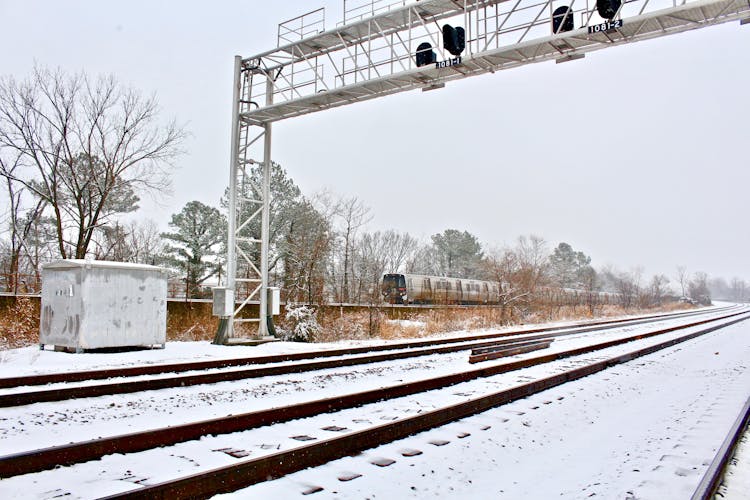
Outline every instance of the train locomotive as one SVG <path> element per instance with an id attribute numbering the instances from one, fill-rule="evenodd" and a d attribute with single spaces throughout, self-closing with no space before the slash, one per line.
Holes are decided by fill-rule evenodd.
<path id="1" fill-rule="evenodd" d="M 500 283 L 496 282 L 457 278 L 409 274 L 384 274 L 382 282 L 382 294 L 385 302 L 392 304 L 454 304 L 469 305 L 496 304 L 500 302 L 501 287 Z"/>

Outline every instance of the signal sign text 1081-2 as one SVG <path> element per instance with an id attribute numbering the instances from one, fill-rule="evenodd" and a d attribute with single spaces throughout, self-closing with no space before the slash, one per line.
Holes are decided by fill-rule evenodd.
<path id="1" fill-rule="evenodd" d="M 613 29 L 621 28 L 623 25 L 623 21 L 620 19 L 613 21 L 607 21 L 596 25 L 588 26 L 588 32 L 589 34 L 609 31 Z"/>

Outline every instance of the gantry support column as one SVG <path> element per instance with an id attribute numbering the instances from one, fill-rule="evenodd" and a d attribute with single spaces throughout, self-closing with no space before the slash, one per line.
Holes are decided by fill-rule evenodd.
<path id="1" fill-rule="evenodd" d="M 233 95 L 232 102 L 232 135 L 230 149 L 230 166 L 228 212 L 228 226 L 226 276 L 226 287 L 230 293 L 232 304 L 232 316 L 220 318 L 219 330 L 216 335 L 214 342 L 221 344 L 233 337 L 234 329 L 234 301 L 236 286 L 237 263 L 236 258 L 237 196 L 237 189 L 238 185 L 240 128 L 239 117 L 241 104 L 240 99 L 242 87 L 241 74 L 242 56 L 235 56 L 234 65 Z"/>
<path id="2" fill-rule="evenodd" d="M 268 271 L 269 263 L 270 228 L 270 189 L 271 167 L 272 158 L 271 153 L 272 125 L 267 121 L 264 125 L 264 150 L 262 192 L 263 205 L 262 209 L 261 232 L 261 257 L 260 268 L 262 281 L 261 286 L 259 316 L 260 320 L 258 333 L 260 337 L 269 336 L 268 323 L 268 293 L 269 275 Z M 273 79 L 270 74 L 266 74 L 266 106 L 270 106 L 273 102 Z"/>

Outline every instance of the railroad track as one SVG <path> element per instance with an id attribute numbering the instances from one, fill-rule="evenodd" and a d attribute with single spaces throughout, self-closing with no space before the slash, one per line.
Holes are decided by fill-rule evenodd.
<path id="1" fill-rule="evenodd" d="M 452 338 L 433 339 L 372 346 L 332 349 L 318 351 L 238 358 L 127 367 L 33 375 L 0 378 L 0 389 L 61 383 L 80 382 L 123 377 L 131 377 L 169 373 L 180 373 L 192 371 L 306 360 L 400 349 L 410 349 L 462 342 L 475 341 L 517 335 L 557 331 L 573 328 L 598 327 L 609 325 L 613 328 L 627 324 L 640 324 L 646 322 L 665 320 L 672 318 L 685 317 L 732 309 L 737 306 L 722 307 L 663 314 L 647 315 L 631 318 L 576 322 L 563 326 L 523 329 L 507 332 L 463 336 L 459 339 Z"/>
<path id="2" fill-rule="evenodd" d="M 518 386 L 430 412 L 350 433 L 344 436 L 324 440 L 237 464 L 212 470 L 187 477 L 148 486 L 121 494 L 112 495 L 106 498 L 204 498 L 220 493 L 225 493 L 307 468 L 316 466 L 426 430 L 451 422 L 586 376 L 697 337 L 734 323 L 748 319 L 746 314 L 740 318 L 650 346 Z"/>
<path id="3" fill-rule="evenodd" d="M 349 408 L 378 401 L 442 388 L 464 382 L 584 354 L 638 340 L 676 332 L 688 328 L 702 329 L 629 352 L 610 357 L 508 389 L 443 408 L 375 427 L 370 427 L 341 436 L 273 454 L 181 479 L 144 487 L 122 494 L 154 498 L 188 498 L 209 496 L 216 493 L 230 491 L 307 467 L 313 466 L 467 416 L 538 392 L 685 341 L 749 318 L 746 312 L 730 312 L 719 318 L 712 318 L 641 334 L 614 341 L 602 342 L 583 348 L 533 357 L 443 377 L 279 408 L 152 431 L 33 451 L 0 458 L 0 478 L 23 474 L 59 465 L 88 461 L 110 453 L 126 453 L 191 440 L 204 435 L 238 431 Z"/>
<path id="4" fill-rule="evenodd" d="M 692 500 L 706 500 L 713 499 L 720 485 L 725 473 L 730 460 L 734 453 L 740 440 L 744 433 L 748 432 L 748 426 L 750 423 L 750 398 L 749 396 L 743 408 L 728 433 L 727 436 L 718 450 L 692 497 Z"/>
<path id="5" fill-rule="evenodd" d="M 125 394 L 153 390 L 209 384 L 278 375 L 309 372 L 326 369 L 345 367 L 475 349 L 520 341 L 542 341 L 558 337 L 644 324 L 678 318 L 683 318 L 732 310 L 732 307 L 672 314 L 667 316 L 658 315 L 635 319 L 622 319 L 589 323 L 582 327 L 544 328 L 469 336 L 458 339 L 448 338 L 403 343 L 396 346 L 385 345 L 236 359 L 128 368 L 90 372 L 61 373 L 0 379 L 0 389 L 17 389 L 21 387 L 68 382 L 104 380 L 105 378 L 140 377 L 151 374 L 175 373 L 175 375 L 141 380 L 118 380 L 108 383 L 70 387 L 56 386 L 46 389 L 15 391 L 0 394 L 0 407 L 8 407 L 118 394 Z M 300 362 L 259 367 L 183 375 L 178 374 L 193 370 L 215 370 L 252 364 L 268 364 L 309 360 L 315 361 Z"/>

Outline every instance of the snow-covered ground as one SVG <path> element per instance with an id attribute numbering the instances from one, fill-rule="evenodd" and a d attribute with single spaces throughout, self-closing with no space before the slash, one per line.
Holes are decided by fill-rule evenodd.
<path id="1" fill-rule="evenodd" d="M 420 435 L 276 481 L 261 484 L 235 494 L 235 498 L 295 498 L 312 485 L 324 487 L 318 498 L 448 497 L 563 498 L 583 498 L 592 494 L 606 498 L 685 498 L 685 492 L 694 487 L 734 418 L 750 387 L 750 326 L 742 323 L 587 378 Z M 363 390 L 468 369 L 465 353 L 287 376 L 90 399 L 3 409 L 0 419 L 0 455 L 105 435 L 112 435 Z M 66 493 L 89 498 L 163 480 L 237 462 L 221 449 L 245 449 L 251 459 L 300 444 L 291 437 L 306 434 L 322 440 L 332 433 L 321 428 L 334 425 L 354 431 L 379 421 L 387 421 L 505 388 L 598 359 L 659 342 L 679 332 L 584 356 L 454 386 L 447 389 L 240 433 L 214 437 L 126 456 L 114 455 L 95 462 L 0 481 L 1 497 L 46 498 Z M 551 348 L 560 350 L 637 333 L 656 327 L 639 325 L 598 333 L 561 337 Z M 368 462 L 379 455 L 397 460 L 391 467 L 379 468 Z M 337 480 L 343 470 L 363 475 L 349 483 Z M 423 453 L 407 459 L 398 452 L 408 447 Z M 439 447 L 427 443 L 437 437 L 451 442 Z"/>
<path id="2" fill-rule="evenodd" d="M 742 323 L 660 352 L 438 429 L 432 430 L 347 458 L 238 491 L 226 498 L 294 498 L 314 487 L 324 488 L 314 498 L 518 498 L 541 499 L 558 498 L 689 499 L 748 396 L 750 384 L 750 325 Z M 386 468 L 372 465 L 374 458 L 390 458 L 396 462 Z M 412 457 L 402 456 L 403 450 L 420 450 L 422 454 Z M 749 490 L 738 489 L 733 498 L 748 498 Z M 338 479 L 351 474 L 362 476 L 347 482 Z M 442 447 L 429 444 L 436 440 L 450 441 Z"/>

